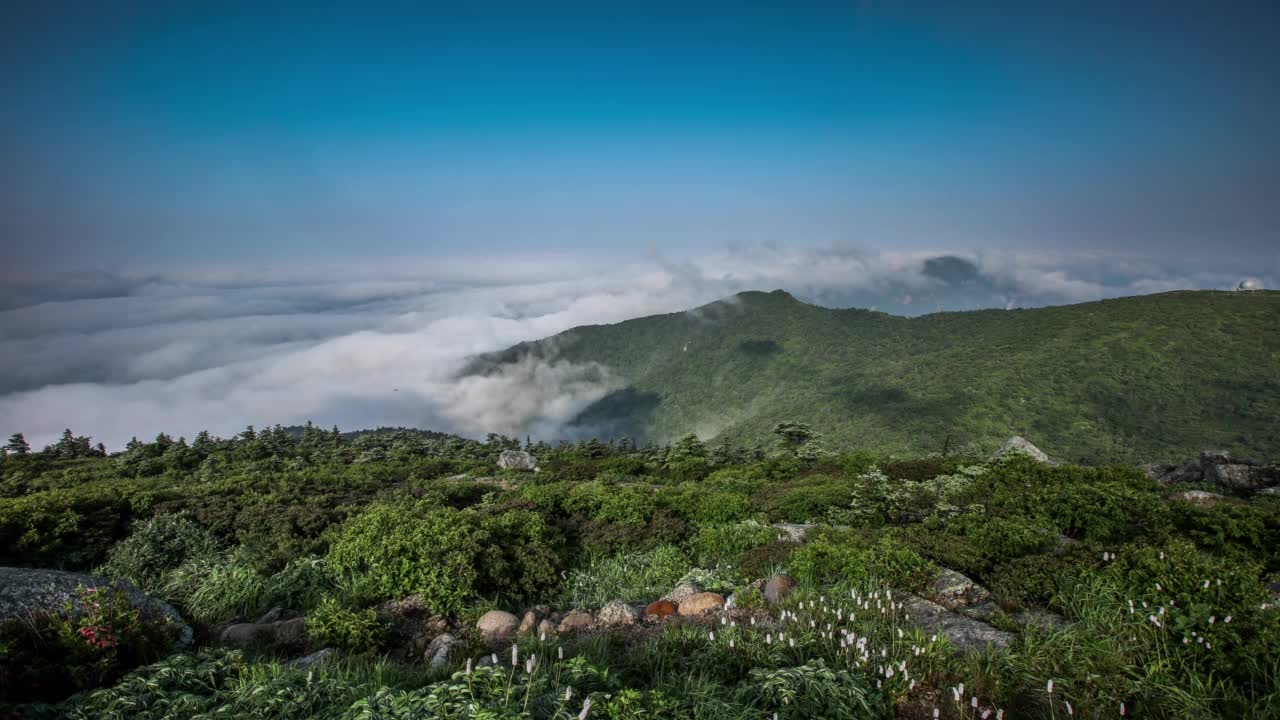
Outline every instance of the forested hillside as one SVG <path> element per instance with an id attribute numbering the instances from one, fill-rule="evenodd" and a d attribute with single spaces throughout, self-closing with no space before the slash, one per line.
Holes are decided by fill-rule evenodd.
<path id="1" fill-rule="evenodd" d="M 581 433 L 667 441 L 692 431 L 707 439 L 725 432 L 738 438 L 764 440 L 777 421 L 805 417 L 831 448 L 918 454 L 962 446 L 986 452 L 1010 435 L 1033 437 L 1049 454 L 1076 462 L 1173 460 L 1212 446 L 1259 458 L 1280 455 L 1275 419 L 1280 416 L 1280 292 L 1177 292 L 1030 310 L 954 312 L 907 318 L 862 309 L 830 309 L 804 304 L 783 291 L 745 293 L 686 312 L 642 318 L 611 325 L 583 327 L 481 359 L 471 371 L 485 372 L 529 354 L 552 361 L 601 364 L 620 387 L 581 415 L 577 427 Z"/>

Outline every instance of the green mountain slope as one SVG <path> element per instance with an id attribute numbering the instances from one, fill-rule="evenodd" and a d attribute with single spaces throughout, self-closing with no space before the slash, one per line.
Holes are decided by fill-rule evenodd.
<path id="1" fill-rule="evenodd" d="M 1208 447 L 1227 449 L 1242 456 L 1276 457 L 1280 446 L 1280 292 L 1177 292 L 1030 310 L 955 312 L 905 318 L 860 309 L 828 309 L 802 303 L 783 291 L 745 293 L 686 312 L 641 318 L 607 326 L 585 326 L 483 358 L 473 371 L 485 372 L 529 354 L 547 360 L 602 364 L 624 387 L 584 412 L 578 423 L 601 434 L 666 441 L 693 430 L 705 439 L 725 433 L 747 441 L 766 441 L 775 422 L 792 419 L 809 422 L 830 447 L 918 453 L 941 449 L 947 435 L 976 449 L 989 449 L 1011 434 L 1024 434 L 1052 455 L 1078 462 L 1178 459 Z"/>

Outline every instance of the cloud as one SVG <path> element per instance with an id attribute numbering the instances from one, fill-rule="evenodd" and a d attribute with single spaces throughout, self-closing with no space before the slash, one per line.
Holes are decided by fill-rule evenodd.
<path id="1" fill-rule="evenodd" d="M 204 428 L 226 437 L 251 424 L 315 422 L 350 429 L 383 425 L 408 425 L 480 436 L 489 431 L 556 439 L 584 407 L 626 384 L 606 368 L 528 359 L 487 376 L 459 377 L 469 358 L 583 325 L 686 310 L 743 290 L 783 288 L 810 302 L 837 307 L 858 306 L 911 315 L 939 310 L 1046 305 L 1184 288 L 1232 288 L 1242 276 L 1237 268 L 1187 270 L 1149 259 L 1096 254 L 884 252 L 849 245 L 814 250 L 741 246 L 712 254 L 674 259 L 656 254 L 629 261 L 583 257 L 477 257 L 391 263 L 386 261 L 249 270 L 231 267 L 126 275 L 27 278 L 23 291 L 6 293 L 0 313 L 0 435 L 23 431 L 36 446 L 53 441 L 66 426 L 118 448 L 132 436 L 150 437 L 161 431 L 189 436 Z M 1266 286 L 1275 287 L 1277 277 L 1254 271 Z"/>

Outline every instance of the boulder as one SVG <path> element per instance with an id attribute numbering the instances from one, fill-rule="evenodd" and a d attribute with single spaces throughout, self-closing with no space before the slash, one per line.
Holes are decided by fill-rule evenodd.
<path id="1" fill-rule="evenodd" d="M 447 632 L 434 638 L 426 648 L 423 654 L 423 660 L 433 667 L 439 667 L 448 663 L 452 650 L 459 644 L 457 638 Z"/>
<path id="2" fill-rule="evenodd" d="M 300 669 L 308 669 L 326 660 L 337 652 L 332 648 L 325 648 L 300 658 L 290 661 L 287 666 Z"/>
<path id="3" fill-rule="evenodd" d="M 513 470 L 532 471 L 537 469 L 536 459 L 528 452 L 517 450 L 505 450 L 498 457 L 497 463 L 500 468 Z"/>
<path id="4" fill-rule="evenodd" d="M 298 617 L 271 623 L 272 633 L 275 642 L 290 645 L 302 645 L 306 638 L 305 618 Z"/>
<path id="5" fill-rule="evenodd" d="M 538 624 L 537 629 L 540 637 L 543 635 L 551 635 L 557 632 L 557 624 L 547 619 L 543 619 Z"/>
<path id="6" fill-rule="evenodd" d="M 515 636 L 520 624 L 519 620 L 515 615 L 504 611 L 494 610 L 486 613 L 477 621 L 476 628 L 485 640 L 491 642 L 510 638 Z"/>
<path id="7" fill-rule="evenodd" d="M 1199 465 L 1203 473 L 1204 480 L 1234 491 L 1257 491 L 1270 486 L 1280 485 L 1280 469 L 1267 466 L 1259 462 L 1235 460 L 1226 452 L 1214 451 L 1206 451 L 1201 453 Z"/>
<path id="8" fill-rule="evenodd" d="M 521 620 L 517 631 L 520 636 L 527 635 L 534 632 L 537 628 L 541 619 L 538 613 L 532 610 L 525 612 Z"/>
<path id="9" fill-rule="evenodd" d="M 274 640 L 274 626 L 270 623 L 240 623 L 227 626 L 219 636 L 219 644 L 226 646 L 238 648 L 247 648 L 271 644 Z"/>
<path id="10" fill-rule="evenodd" d="M 990 461 L 996 461 L 1011 453 L 1021 453 L 1029 456 L 1041 463 L 1052 465 L 1059 464 L 1050 458 L 1042 451 L 1029 441 L 1020 436 L 1013 436 L 1006 441 L 997 452 L 990 457 Z"/>
<path id="11" fill-rule="evenodd" d="M 676 604 L 668 600 L 658 600 L 648 605 L 645 609 L 644 613 L 645 617 L 653 617 L 664 618 L 677 613 L 677 608 Z"/>
<path id="12" fill-rule="evenodd" d="M 785 533 L 789 541 L 799 543 L 804 542 L 807 532 L 816 526 L 812 524 L 794 523 L 776 523 L 771 526 Z"/>
<path id="13" fill-rule="evenodd" d="M 1028 608 L 1015 613 L 1011 618 L 1014 623 L 1026 627 L 1034 627 L 1044 630 L 1054 631 L 1064 629 L 1071 624 L 1063 616 L 1048 610 L 1037 608 Z"/>
<path id="14" fill-rule="evenodd" d="M 1183 501 L 1198 505 L 1210 506 L 1227 499 L 1225 496 L 1218 494 L 1200 490 L 1189 490 L 1171 494 L 1170 499 Z"/>
<path id="15" fill-rule="evenodd" d="M 27 617 L 32 614 L 47 611 L 62 611 L 67 602 L 77 597 L 77 589 L 81 586 L 88 588 L 116 588 L 124 592 L 132 605 L 139 610 L 141 617 L 149 621 L 172 622 L 178 631 L 174 646 L 175 651 L 186 648 L 192 644 L 193 632 L 174 608 L 168 604 L 147 595 L 131 583 L 124 580 L 112 580 L 92 575 L 54 570 L 0 567 L 0 621 L 12 618 Z"/>
<path id="16" fill-rule="evenodd" d="M 716 593 L 703 592 L 690 596 L 679 603 L 678 611 L 681 616 L 695 616 L 717 611 L 724 607 L 724 597 Z"/>
<path id="17" fill-rule="evenodd" d="M 1007 648 L 1014 640 L 1016 635 L 998 629 L 985 622 L 953 612 L 938 604 L 910 594 L 904 601 L 904 610 L 909 614 L 911 622 L 923 628 L 926 632 L 935 633 L 947 638 L 954 648 L 957 655 L 976 652 L 988 647 L 999 648 Z"/>
<path id="18" fill-rule="evenodd" d="M 557 629 L 561 633 L 568 633 L 588 628 L 594 623 L 594 619 L 588 612 L 576 611 L 569 613 L 561 620 Z"/>
<path id="19" fill-rule="evenodd" d="M 639 619 L 640 614 L 635 608 L 619 600 L 614 600 L 602 607 L 597 614 L 597 618 L 600 623 L 609 626 L 624 626 L 633 624 Z"/>
<path id="20" fill-rule="evenodd" d="M 1158 464 L 1145 466 L 1147 477 L 1162 485 L 1169 485 L 1199 482 L 1203 480 L 1204 474 L 1200 465 L 1194 461 L 1175 465 L 1169 464 Z"/>
<path id="21" fill-rule="evenodd" d="M 947 568 L 940 568 L 937 577 L 931 588 L 932 600 L 950 609 L 977 607 L 989 603 L 993 600 L 992 594 L 985 588 L 966 576 Z"/>
<path id="22" fill-rule="evenodd" d="M 298 617 L 298 613 L 278 606 L 272 608 L 259 618 L 256 622 L 259 624 L 268 624 Z"/>
<path id="23" fill-rule="evenodd" d="M 763 593 L 764 599 L 771 604 L 775 604 L 779 602 L 790 594 L 796 585 L 795 580 L 787 575 L 775 575 L 766 583 Z"/>
<path id="24" fill-rule="evenodd" d="M 701 589 L 691 584 L 680 584 L 669 594 L 664 598 L 671 601 L 678 606 L 685 600 L 701 592 Z"/>

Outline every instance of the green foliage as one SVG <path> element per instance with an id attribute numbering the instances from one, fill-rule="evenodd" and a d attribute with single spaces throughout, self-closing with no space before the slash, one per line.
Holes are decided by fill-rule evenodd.
<path id="1" fill-rule="evenodd" d="M 142 522 L 134 528 L 130 535 L 112 548 L 107 561 L 96 573 L 126 579 L 148 592 L 154 592 L 162 586 L 167 574 L 187 562 L 208 559 L 217 553 L 217 543 L 209 532 L 188 517 L 180 515 L 161 515 Z"/>
<path id="2" fill-rule="evenodd" d="M 0 702 L 43 700 L 59 700 L 73 692 L 96 688 L 111 682 L 138 665 L 153 661 L 169 651 L 177 636 L 177 630 L 168 619 L 145 616 L 122 590 L 113 587 L 81 588 L 64 607 L 40 612 L 26 618 L 13 618 L 0 622 Z"/>
<path id="3" fill-rule="evenodd" d="M 832 670 L 819 658 L 796 667 L 776 669 L 753 669 L 750 674 L 750 681 L 744 688 L 744 695 L 761 704 L 766 710 L 777 713 L 778 717 L 799 720 L 815 719 L 842 720 L 849 718 L 864 718 L 885 717 L 889 715 L 865 679 L 843 670 Z"/>
<path id="4" fill-rule="evenodd" d="M 257 570 L 241 550 L 223 556 L 199 558 L 188 562 L 168 575 L 164 589 L 164 595 L 182 607 L 191 618 L 206 623 L 216 623 L 234 619 L 251 620 L 268 608 L 271 599 L 269 578 Z"/>
<path id="5" fill-rule="evenodd" d="M 863 584 L 874 581 L 880 581 L 899 588 L 920 589 L 933 580 L 935 568 L 916 553 L 887 536 L 876 539 L 855 532 L 828 530 L 818 534 L 792 553 L 789 563 L 789 571 L 811 584 Z"/>
<path id="6" fill-rule="evenodd" d="M 692 569 L 689 559 L 678 547 L 666 545 L 645 552 L 604 556 L 591 556 L 584 567 L 571 571 L 564 587 L 564 599 L 570 605 L 576 607 L 600 606 L 612 600 L 631 602 L 650 601 L 670 591 L 679 579 Z"/>
<path id="7" fill-rule="evenodd" d="M 702 526 L 690 540 L 690 545 L 694 559 L 701 565 L 707 566 L 722 564 L 738 566 L 748 551 L 777 542 L 780 535 L 786 535 L 775 528 L 755 522 Z"/>
<path id="8" fill-rule="evenodd" d="M 369 652 L 377 649 L 385 639 L 387 628 L 373 609 L 353 610 L 346 607 L 332 597 L 327 597 L 305 617 L 308 638 L 320 646 L 339 648 L 355 652 Z"/>

